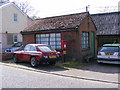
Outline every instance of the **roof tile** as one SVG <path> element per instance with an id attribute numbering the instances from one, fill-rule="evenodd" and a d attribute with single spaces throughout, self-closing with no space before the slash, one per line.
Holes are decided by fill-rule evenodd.
<path id="1" fill-rule="evenodd" d="M 91 15 L 92 18 L 97 28 L 97 35 L 120 35 L 120 12 L 114 12 L 110 13 L 98 14 Z"/>
<path id="2" fill-rule="evenodd" d="M 21 32 L 24 32 L 36 31 L 41 30 L 46 30 L 61 29 L 70 28 L 77 27 L 81 24 L 83 19 L 87 16 L 88 16 L 89 13 L 87 12 L 83 12 L 85 13 L 80 13 L 67 15 L 59 16 L 54 17 L 42 18 L 38 20 L 33 21 L 33 23 L 25 29 Z"/>

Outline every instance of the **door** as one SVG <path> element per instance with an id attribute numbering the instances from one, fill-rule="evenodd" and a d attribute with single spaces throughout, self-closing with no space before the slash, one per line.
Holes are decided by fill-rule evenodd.
<path id="1" fill-rule="evenodd" d="M 91 32 L 91 53 L 94 57 L 95 53 L 95 32 Z"/>
<path id="2" fill-rule="evenodd" d="M 30 49 L 31 45 L 26 45 L 24 49 L 23 60 L 25 61 L 29 61 L 30 53 Z"/>

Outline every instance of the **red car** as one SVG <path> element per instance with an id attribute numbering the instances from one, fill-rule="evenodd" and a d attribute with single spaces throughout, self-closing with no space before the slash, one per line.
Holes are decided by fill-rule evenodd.
<path id="1" fill-rule="evenodd" d="M 62 59 L 62 56 L 60 52 L 58 52 L 54 49 L 47 45 L 43 44 L 27 44 L 24 49 L 25 50 L 19 51 L 15 51 L 14 54 L 13 59 L 15 63 L 19 62 L 20 61 L 25 61 L 30 62 L 31 66 L 34 67 L 38 65 L 40 63 L 44 63 L 42 62 L 47 63 L 48 63 L 52 65 L 54 65 L 56 62 L 57 61 Z"/>

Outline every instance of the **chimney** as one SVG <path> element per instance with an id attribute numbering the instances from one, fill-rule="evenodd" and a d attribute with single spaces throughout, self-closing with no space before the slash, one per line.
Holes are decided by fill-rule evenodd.
<path id="1" fill-rule="evenodd" d="M 90 5 L 86 6 L 86 12 L 89 12 L 89 9 Z"/>

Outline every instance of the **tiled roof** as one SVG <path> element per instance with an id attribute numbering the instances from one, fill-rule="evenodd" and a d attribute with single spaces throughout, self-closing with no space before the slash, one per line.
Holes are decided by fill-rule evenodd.
<path id="1" fill-rule="evenodd" d="M 52 17 L 44 18 L 37 20 L 36 20 L 32 23 L 33 24 L 29 26 L 24 30 L 21 32 L 29 32 L 33 31 L 46 30 L 52 30 L 59 29 L 74 28 L 80 26 L 80 25 L 82 22 L 85 17 L 86 19 L 86 15 L 87 17 L 89 13 L 87 12 L 83 12 L 85 13 L 80 13 L 67 15 Z"/>
<path id="2" fill-rule="evenodd" d="M 114 12 L 110 13 L 98 14 L 91 15 L 92 18 L 97 28 L 97 35 L 120 35 L 120 12 Z"/>
<path id="3" fill-rule="evenodd" d="M 8 1 L 4 2 L 0 2 L 0 7 L 3 7 L 11 3 Z"/>

